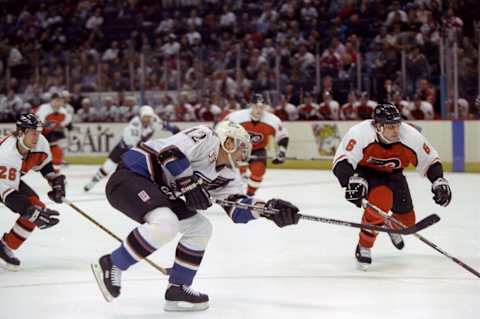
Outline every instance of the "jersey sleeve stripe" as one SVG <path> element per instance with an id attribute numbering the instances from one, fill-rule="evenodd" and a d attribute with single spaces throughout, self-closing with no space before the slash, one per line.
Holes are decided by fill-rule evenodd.
<path id="1" fill-rule="evenodd" d="M 16 190 L 12 188 L 8 188 L 2 192 L 1 197 L 2 201 L 5 202 L 7 196 Z"/>
<path id="2" fill-rule="evenodd" d="M 335 164 L 339 164 L 337 163 L 341 161 L 346 158 L 348 157 L 346 155 L 342 155 L 338 158 L 334 160 L 336 161 L 334 161 L 332 169 L 337 165 Z"/>

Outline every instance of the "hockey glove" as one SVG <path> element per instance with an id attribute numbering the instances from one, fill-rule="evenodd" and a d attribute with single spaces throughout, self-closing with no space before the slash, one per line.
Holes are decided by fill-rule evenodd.
<path id="1" fill-rule="evenodd" d="M 301 216 L 298 213 L 299 209 L 294 205 L 290 202 L 279 199 L 270 199 L 265 206 L 270 209 L 276 209 L 280 212 L 273 214 L 264 214 L 263 216 L 268 219 L 273 221 L 277 226 L 281 228 L 290 225 L 297 224 Z"/>
<path id="2" fill-rule="evenodd" d="M 272 160 L 272 164 L 278 165 L 279 164 L 283 164 L 285 161 L 286 154 L 286 150 L 284 148 L 280 148 L 277 153 L 276 157 Z"/>
<path id="3" fill-rule="evenodd" d="M 176 125 L 175 125 L 168 122 L 164 122 L 163 126 L 165 130 L 169 131 L 170 132 L 174 135 L 181 131 L 180 130 Z"/>
<path id="4" fill-rule="evenodd" d="M 186 202 L 187 207 L 194 209 L 204 210 L 208 208 L 212 205 L 208 191 L 203 188 L 195 175 L 187 177 L 176 180 L 177 187 L 180 191 L 185 196 Z"/>
<path id="5" fill-rule="evenodd" d="M 31 222 L 41 229 L 45 229 L 56 225 L 60 220 L 55 216 L 59 216 L 59 213 L 57 211 L 46 208 L 43 208 L 34 206 L 30 206 L 27 210 L 23 217 L 27 218 Z"/>
<path id="6" fill-rule="evenodd" d="M 437 204 L 445 207 L 448 206 L 451 200 L 451 189 L 450 189 L 448 181 L 444 178 L 440 177 L 433 182 L 431 190 L 434 195 L 433 199 L 435 202 Z"/>
<path id="7" fill-rule="evenodd" d="M 47 179 L 52 189 L 51 191 L 47 193 L 48 197 L 53 201 L 57 203 L 62 203 L 62 198 L 64 198 L 66 193 L 65 192 L 65 175 L 61 174 L 60 175 L 51 173 L 53 174 L 51 176 L 47 176 Z"/>
<path id="8" fill-rule="evenodd" d="M 345 198 L 350 202 L 354 204 L 358 207 L 362 207 L 361 206 L 362 199 L 366 198 L 368 193 L 368 184 L 366 180 L 362 177 L 354 175 L 349 178 L 348 184 L 345 191 Z"/>

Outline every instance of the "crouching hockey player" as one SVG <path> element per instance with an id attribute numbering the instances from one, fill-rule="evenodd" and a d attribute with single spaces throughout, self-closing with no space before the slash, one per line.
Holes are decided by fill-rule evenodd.
<path id="1" fill-rule="evenodd" d="M 212 232 L 212 226 L 209 220 L 196 210 L 207 210 L 212 204 L 212 199 L 219 200 L 225 199 L 239 203 L 251 204 L 278 210 L 279 214 L 262 216 L 257 212 L 248 208 L 224 207 L 227 214 L 235 223 L 245 223 L 261 217 L 267 217 L 280 227 L 298 223 L 299 217 L 298 208 L 289 202 L 279 199 L 271 199 L 266 202 L 243 195 L 243 184 L 236 168 L 239 163 L 248 161 L 251 151 L 250 136 L 241 125 L 231 122 L 220 122 L 215 131 L 205 126 L 198 126 L 181 132 L 168 138 L 152 140 L 131 149 L 122 157 L 122 161 L 115 173 L 108 180 L 106 188 L 107 198 L 112 206 L 140 224 L 127 237 L 123 244 L 111 253 L 101 257 L 97 263 L 91 266 L 101 291 L 108 302 L 120 295 L 122 273 L 172 240 L 178 233 L 182 234 L 176 249 L 175 261 L 169 275 L 169 284 L 165 294 L 165 311 L 195 311 L 208 309 L 210 297 L 191 288 L 192 283 L 203 257 Z"/>
<path id="2" fill-rule="evenodd" d="M 122 138 L 110 153 L 107 159 L 102 166 L 96 173 L 88 184 L 84 186 L 84 191 L 87 192 L 91 190 L 96 184 L 115 170 L 123 154 L 132 147 L 137 145 L 141 142 L 149 140 L 154 134 L 156 130 L 160 128 L 169 131 L 173 134 L 179 133 L 179 129 L 175 126 L 167 122 L 162 122 L 150 106 L 142 106 L 139 111 L 139 116 L 135 116 L 129 123 L 123 132 Z"/>
<path id="3" fill-rule="evenodd" d="M 49 143 L 41 133 L 43 127 L 38 118 L 33 114 L 21 114 L 16 123 L 16 131 L 12 134 L 6 135 L 0 139 L 0 193 L 2 203 L 12 211 L 20 215 L 10 232 L 5 233 L 0 241 L 0 264 L 11 270 L 18 270 L 21 261 L 13 254 L 13 250 L 18 249 L 30 235 L 36 227 L 43 229 L 51 227 L 57 224 L 59 215 L 57 211 L 46 208 L 45 204 L 41 202 L 36 192 L 20 178 L 31 170 L 40 171 L 53 189 L 48 193 L 49 198 L 60 204 L 65 194 L 65 176 L 58 173 L 53 167 Z"/>
<path id="4" fill-rule="evenodd" d="M 407 181 L 403 173 L 403 169 L 414 164 L 418 173 L 429 178 L 432 184 L 431 189 L 435 203 L 446 207 L 451 201 L 451 192 L 448 181 L 443 177 L 443 168 L 436 151 L 420 132 L 412 126 L 402 122 L 401 115 L 395 106 L 390 104 L 378 104 L 373 113 L 373 120 L 366 120 L 352 127 L 344 137 L 337 150 L 334 160 L 333 171 L 339 181 L 341 186 L 345 188 L 345 196 L 348 201 L 359 207 L 364 198 L 384 211 L 392 211 L 394 218 L 408 227 L 414 225 L 416 217 Z M 377 236 L 377 232 L 361 229 L 355 255 L 361 269 L 365 271 L 372 262 L 371 251 Z M 365 209 L 363 214 L 362 223 L 380 225 L 386 221 L 370 209 Z M 393 244 L 397 249 L 401 249 L 405 246 L 400 234 L 389 234 Z"/>

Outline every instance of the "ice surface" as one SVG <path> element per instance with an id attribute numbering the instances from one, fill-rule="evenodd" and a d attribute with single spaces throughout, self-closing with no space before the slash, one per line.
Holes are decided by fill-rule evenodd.
<path id="1" fill-rule="evenodd" d="M 68 206 L 54 204 L 45 197 L 48 187 L 39 174 L 31 173 L 24 179 L 38 191 L 49 206 L 61 212 L 61 223 L 52 229 L 37 230 L 16 254 L 22 261 L 22 270 L 16 273 L 0 270 L 0 318 L 50 319 L 107 318 L 130 319 L 177 318 L 326 318 L 429 318 L 442 319 L 479 318 L 480 280 L 414 237 L 405 237 L 406 246 L 403 251 L 396 251 L 385 234 L 380 235 L 373 250 L 373 264 L 367 273 L 356 269 L 353 255 L 358 235 L 357 229 L 304 221 L 295 227 L 279 229 L 268 220 L 258 220 L 246 225 L 234 225 L 218 206 L 211 208 L 207 214 L 214 226 L 214 233 L 193 288 L 209 294 L 211 307 L 206 312 L 187 314 L 163 312 L 163 295 L 168 279 L 145 263 L 138 264 L 123 275 L 123 291 L 121 297 L 110 304 L 104 302 L 89 268 L 90 263 L 118 246 L 116 242 Z M 468 174 L 447 174 L 453 190 L 453 201 L 448 208 L 437 207 L 431 198 L 430 182 L 414 173 L 407 173 L 418 217 L 437 212 L 443 220 L 421 233 L 427 238 L 476 269 L 480 269 L 480 217 L 477 200 L 480 175 Z M 353 221 L 360 221 L 361 211 L 344 200 L 342 191 L 330 171 L 269 170 L 258 196 L 266 199 L 276 197 L 287 199 L 297 204 L 304 213 Z M 66 168 L 68 199 L 123 238 L 136 224 L 109 206 L 103 193 L 104 183 L 99 184 L 91 193 L 83 193 L 82 188 L 96 170 L 96 166 L 71 166 Z M 173 262 L 175 242 L 153 254 L 152 259 L 165 267 Z M 1 231 L 9 230 L 16 217 L 1 205 L 0 210 Z"/>

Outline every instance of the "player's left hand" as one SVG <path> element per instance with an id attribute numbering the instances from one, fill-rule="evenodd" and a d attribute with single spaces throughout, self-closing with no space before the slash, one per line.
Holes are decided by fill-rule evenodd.
<path id="1" fill-rule="evenodd" d="M 448 206 L 451 200 L 451 189 L 450 189 L 448 181 L 444 178 L 441 177 L 437 179 L 432 183 L 432 188 L 431 190 L 434 195 L 433 199 L 437 204 L 445 207 Z"/>
<path id="2" fill-rule="evenodd" d="M 271 199 L 264 205 L 270 209 L 275 209 L 279 211 L 278 213 L 274 214 L 265 214 L 264 217 L 273 221 L 278 227 L 282 227 L 290 225 L 297 224 L 301 216 L 298 213 L 299 209 L 294 205 L 290 202 L 279 199 Z"/>
<path id="3" fill-rule="evenodd" d="M 66 194 L 65 189 L 65 179 L 66 179 L 65 175 L 61 174 L 56 174 L 50 177 L 47 177 L 49 183 L 52 188 L 52 190 L 47 193 L 48 197 L 53 201 L 57 203 L 62 203 L 62 198 L 64 198 Z"/>
<path id="4" fill-rule="evenodd" d="M 283 164 L 285 161 L 286 154 L 284 150 L 279 150 L 276 156 L 272 161 L 272 164 L 278 165 L 279 164 Z"/>

